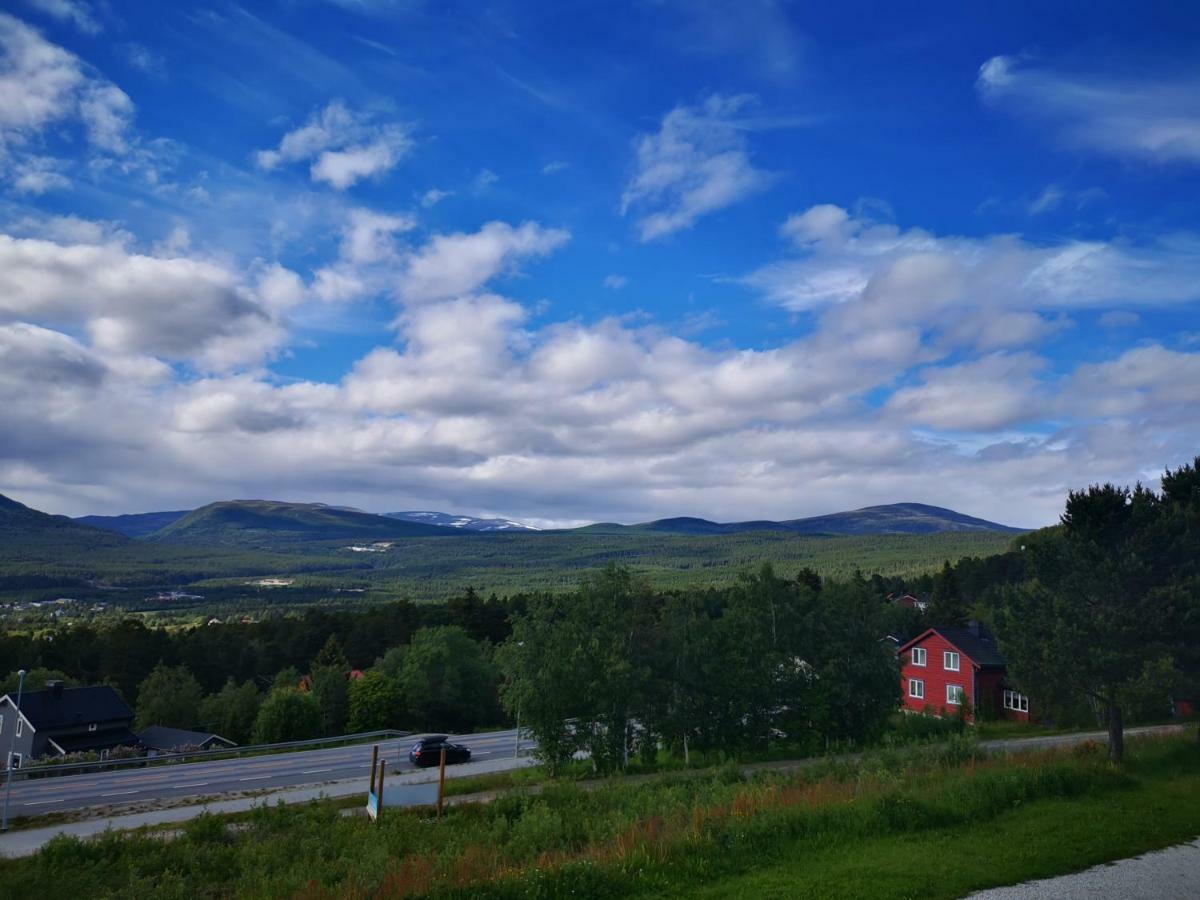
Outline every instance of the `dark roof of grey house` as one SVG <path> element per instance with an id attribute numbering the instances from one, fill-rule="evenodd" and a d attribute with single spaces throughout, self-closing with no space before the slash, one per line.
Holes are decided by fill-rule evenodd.
<path id="1" fill-rule="evenodd" d="M 36 730 L 76 727 L 93 723 L 120 723 L 126 725 L 133 717 L 133 712 L 112 687 L 105 685 L 73 688 L 63 687 L 57 692 L 52 688 L 26 693 L 20 697 L 20 711 Z M 16 694 L 8 694 L 10 701 L 16 704 Z"/>
<path id="2" fill-rule="evenodd" d="M 208 732 L 199 732 L 162 726 L 150 726 L 138 734 L 138 738 L 143 746 L 150 750 L 171 751 L 183 748 L 202 747 L 213 740 L 226 746 L 235 746 L 233 742 L 216 734 Z"/>

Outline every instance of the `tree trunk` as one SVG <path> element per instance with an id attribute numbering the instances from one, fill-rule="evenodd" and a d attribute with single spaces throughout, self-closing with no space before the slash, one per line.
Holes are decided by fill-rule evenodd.
<path id="1" fill-rule="evenodd" d="M 690 759 L 688 737 L 687 733 L 685 731 L 683 738 L 683 746 L 685 761 L 685 768 L 690 768 Z"/>
<path id="2" fill-rule="evenodd" d="M 1110 761 L 1119 766 L 1123 761 L 1124 742 L 1123 737 L 1123 723 L 1121 706 L 1114 702 L 1108 702 L 1108 740 Z"/>

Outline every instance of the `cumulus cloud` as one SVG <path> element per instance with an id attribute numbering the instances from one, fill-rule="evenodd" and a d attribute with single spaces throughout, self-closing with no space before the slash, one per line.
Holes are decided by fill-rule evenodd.
<path id="1" fill-rule="evenodd" d="M 628 283 L 628 278 L 622 275 L 616 274 L 610 274 L 604 278 L 603 284 L 607 288 L 614 290 L 619 290 L 625 287 Z"/>
<path id="2" fill-rule="evenodd" d="M 421 197 L 421 205 L 426 208 L 431 208 L 436 205 L 442 200 L 453 195 L 453 191 L 446 191 L 435 188 L 431 188 L 424 193 Z"/>
<path id="3" fill-rule="evenodd" d="M 820 207 L 793 215 L 783 227 L 792 263 L 817 280 L 822 268 L 856 272 L 857 290 L 810 308 L 813 326 L 768 347 L 709 346 L 643 320 L 551 321 L 497 292 L 498 280 L 564 246 L 568 235 L 536 224 L 488 223 L 475 231 L 437 235 L 407 245 L 411 218 L 396 212 L 347 209 L 331 273 L 364 279 L 368 289 L 393 292 L 402 305 L 392 334 L 329 382 L 282 380 L 262 370 L 211 366 L 214 353 L 251 365 L 286 337 L 286 317 L 321 289 L 276 262 L 257 262 L 241 273 L 208 260 L 141 256 L 111 223 L 42 219 L 0 244 L 0 433 L 20 435 L 0 444 L 0 490 L 62 512 L 179 506 L 246 494 L 315 498 L 373 508 L 432 505 L 557 521 L 587 518 L 633 521 L 669 514 L 780 518 L 917 498 L 1020 525 L 1053 521 L 1065 490 L 1091 480 L 1145 478 L 1144 466 L 1179 461 L 1200 439 L 1196 391 L 1200 355 L 1152 345 L 1121 350 L 1060 372 L 1029 346 L 1070 325 L 1061 313 L 1008 301 L 1012 280 L 1036 286 L 1064 249 L 1030 246 L 1015 238 L 953 239 L 869 222 L 836 207 Z M 1169 257 L 1118 245 L 1148 284 L 1183 259 L 1188 240 L 1177 237 Z M 1104 279 L 1068 278 L 1064 311 L 1103 305 Z M 1181 291 L 1147 293 L 1132 303 L 1180 302 Z M 200 376 L 165 364 L 180 359 L 213 370 Z M 86 484 L 79 484 L 78 459 L 91 460 Z"/>
<path id="4" fill-rule="evenodd" d="M 1069 240 L 1051 244 L 1034 244 L 1011 234 L 980 238 L 939 236 L 919 228 L 905 229 L 851 215 L 841 207 L 816 206 L 789 218 L 782 229 L 799 255 L 764 266 L 743 280 L 786 309 L 819 313 L 827 329 L 851 332 L 873 329 L 884 325 L 925 327 L 955 344 L 991 349 L 1030 344 L 1070 324 L 1065 315 L 1076 310 L 1117 305 L 1182 304 L 1196 299 L 1200 267 L 1200 241 L 1186 236 L 1144 243 Z"/>
<path id="5" fill-rule="evenodd" d="M 487 223 L 478 231 L 470 234 L 461 232 L 435 236 L 427 244 L 407 258 L 399 277 L 398 292 L 405 303 L 422 303 L 457 297 L 474 292 L 499 274 L 511 272 L 522 259 L 543 257 L 569 241 L 569 233 L 562 229 L 546 228 L 529 221 L 515 228 L 509 224 L 497 221 Z"/>
<path id="6" fill-rule="evenodd" d="M 640 136 L 636 142 L 636 170 L 626 187 L 621 200 L 622 215 L 638 209 L 638 224 L 641 240 L 648 241 L 692 227 L 700 217 L 729 206 L 765 188 L 771 181 L 770 174 L 755 167 L 750 159 L 744 131 L 737 118 L 754 99 L 745 95 L 729 97 L 714 94 L 697 107 L 678 106 L 665 116 L 657 132 Z"/>
<path id="7" fill-rule="evenodd" d="M 0 322 L 33 322 L 85 329 L 94 348 L 117 354 L 146 354 L 221 369 L 263 359 L 284 339 L 284 328 L 235 274 L 214 263 L 186 258 L 160 258 L 132 253 L 118 244 L 61 244 L 46 240 L 0 235 Z"/>
<path id="8" fill-rule="evenodd" d="M 1045 361 L 1029 353 L 1008 354 L 996 353 L 968 363 L 926 369 L 921 374 L 921 382 L 918 386 L 901 389 L 892 394 L 887 404 L 888 412 L 899 415 L 904 422 L 945 431 L 996 431 L 1039 418 L 1044 412 L 1044 402 L 1036 388 L 1035 374 L 1045 366 Z"/>
<path id="9" fill-rule="evenodd" d="M 1161 163 L 1200 163 L 1200 71 L 1158 77 L 1147 72 L 1124 76 L 1105 71 L 1073 71 L 1058 69 L 1011 56 L 994 56 L 982 64 L 976 84 L 983 99 L 1031 118 L 1052 130 L 1066 145 L 1111 156 Z"/>
<path id="10" fill-rule="evenodd" d="M 8 181 L 18 193 L 33 195 L 69 188 L 68 161 L 41 152 L 50 139 L 64 140 L 79 132 L 97 155 L 91 164 L 103 168 L 101 154 L 112 154 L 122 158 L 121 165 L 131 165 L 134 146 L 129 136 L 135 106 L 126 94 L 69 51 L 46 40 L 37 30 L 10 15 L 0 13 L 0 179 Z"/>
<path id="11" fill-rule="evenodd" d="M 116 151 L 124 149 L 124 133 L 133 115 L 132 101 L 119 88 L 95 73 L 74 54 L 45 40 L 38 31 L 10 15 L 0 13 L 0 142 L 11 144 L 23 143 L 52 124 L 73 118 L 81 121 L 91 142 L 99 147 Z"/>
<path id="12" fill-rule="evenodd" d="M 406 126 L 399 123 L 378 122 L 373 115 L 350 110 L 341 100 L 334 100 L 313 115 L 306 124 L 285 134 L 277 148 L 258 152 L 255 157 L 259 168 L 270 171 L 285 163 L 308 161 L 311 180 L 327 183 L 338 190 L 343 190 L 366 178 L 379 176 L 389 171 L 411 150 L 413 143 Z"/>

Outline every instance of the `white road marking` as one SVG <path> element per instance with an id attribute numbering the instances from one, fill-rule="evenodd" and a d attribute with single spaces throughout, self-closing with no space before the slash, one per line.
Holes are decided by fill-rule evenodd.
<path id="1" fill-rule="evenodd" d="M 334 770 L 331 768 L 321 768 L 319 769 L 302 770 L 300 774 L 311 774 L 329 772 Z"/>
<path id="2" fill-rule="evenodd" d="M 60 803 L 65 802 L 65 798 L 59 798 L 61 799 L 56 799 L 37 801 L 27 801 L 24 805 L 28 806 L 37 805 L 41 805 L 53 803 Z"/>
<path id="3" fill-rule="evenodd" d="M 238 781 L 243 781 L 256 780 L 267 779 L 273 777 L 272 775 L 258 775 L 254 776 L 249 776 L 243 777 L 238 779 Z"/>
<path id="4" fill-rule="evenodd" d="M 100 794 L 104 797 L 127 795 L 130 794 L 140 793 L 142 791 L 139 789 L 134 789 L 132 790 L 120 791 Z"/>
<path id="5" fill-rule="evenodd" d="M 182 788 L 189 788 L 194 787 L 205 786 L 209 784 L 209 782 L 197 782 L 195 783 L 181 784 L 177 785 L 173 785 L 173 787 Z"/>

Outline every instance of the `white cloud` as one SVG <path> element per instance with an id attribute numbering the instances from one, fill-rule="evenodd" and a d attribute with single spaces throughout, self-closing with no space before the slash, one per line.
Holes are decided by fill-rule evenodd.
<path id="1" fill-rule="evenodd" d="M 415 217 L 408 215 L 387 215 L 364 209 L 355 209 L 350 211 L 347 225 L 343 233 L 341 252 L 342 258 L 352 263 L 361 264 L 377 263 L 394 257 L 396 252 L 393 235 L 413 230 L 417 223 Z"/>
<path id="2" fill-rule="evenodd" d="M 641 239 L 647 241 L 690 228 L 700 217 L 727 207 L 767 187 L 772 175 L 755 167 L 750 160 L 743 129 L 739 127 L 737 116 L 753 101 L 751 97 L 713 95 L 698 107 L 678 106 L 665 116 L 657 132 L 640 136 L 635 144 L 637 160 L 636 171 L 626 187 L 621 202 L 622 215 L 639 209 L 638 227 Z"/>
<path id="3" fill-rule="evenodd" d="M 1119 351 L 1061 373 L 1028 347 L 1069 325 L 1063 314 L 1149 284 L 1126 305 L 1183 300 L 1163 286 L 1190 278 L 1188 237 L 1146 246 L 1101 245 L 1121 260 L 1096 277 L 1065 276 L 1060 258 L 1073 244 L 1040 247 L 1014 238 L 950 238 L 868 222 L 835 207 L 821 207 L 790 217 L 784 231 L 807 278 L 825 268 L 853 272 L 858 289 L 812 308 L 811 325 L 769 347 L 709 346 L 656 325 L 615 319 L 555 321 L 493 291 L 498 280 L 565 245 L 567 233 L 533 224 L 488 223 L 476 231 L 436 235 L 408 247 L 409 215 L 344 208 L 339 249 L 309 284 L 277 262 L 255 261 L 243 271 L 203 258 L 147 256 L 114 224 L 51 216 L 11 226 L 39 238 L 0 240 L 0 434 L 0 490 L 60 512 L 175 507 L 248 494 L 314 498 L 377 509 L 432 505 L 557 521 L 589 518 L 631 521 L 672 514 L 782 518 L 914 498 L 1017 524 L 1050 523 L 1061 509 L 1063 490 L 1100 479 L 1132 480 L 1193 450 L 1200 438 L 1195 392 L 1200 356 L 1152 345 Z M 402 304 L 395 327 L 339 379 L 285 382 L 254 366 L 286 342 L 288 319 L 340 291 L 393 292 Z M 1014 301 L 1015 282 L 1043 300 Z"/>
<path id="4" fill-rule="evenodd" d="M 281 343 L 285 335 L 283 327 L 233 273 L 213 263 L 180 257 L 168 259 L 134 254 L 117 244 L 60 244 L 45 240 L 14 238 L 0 234 L 0 322 L 23 322 L 83 328 L 95 348 L 112 354 L 147 354 L 173 360 L 186 360 L 207 368 L 224 369 L 263 359 Z"/>
<path id="5" fill-rule="evenodd" d="M 436 205 L 442 200 L 453 195 L 453 191 L 446 191 L 435 188 L 431 188 L 422 195 L 420 201 L 422 206 L 426 208 L 431 208 Z"/>
<path id="6" fill-rule="evenodd" d="M 606 276 L 603 282 L 604 286 L 612 290 L 619 290 L 625 287 L 628 283 L 628 278 L 622 275 L 616 274 L 611 274 Z"/>
<path id="7" fill-rule="evenodd" d="M 311 180 L 328 183 L 337 190 L 343 190 L 364 179 L 381 175 L 389 171 L 411 150 L 413 143 L 406 126 L 396 123 L 379 123 L 369 114 L 352 111 L 340 100 L 335 100 L 312 116 L 306 124 L 285 134 L 276 149 L 259 151 L 255 156 L 260 169 L 270 171 L 284 163 L 310 161 Z"/>
<path id="8" fill-rule="evenodd" d="M 82 0 L 24 0 L 27 4 L 61 21 L 67 22 L 86 34 L 93 35 L 97 34 L 102 30 L 94 15 L 92 7 Z"/>
<path id="9" fill-rule="evenodd" d="M 1049 184 L 1029 205 L 1029 214 L 1035 215 L 1054 210 L 1060 205 L 1066 195 L 1062 188 L 1054 184 Z"/>
<path id="10" fill-rule="evenodd" d="M 29 154 L 20 156 L 12 162 L 10 175 L 13 186 L 18 193 L 38 195 L 54 190 L 61 190 L 71 187 L 71 182 L 61 171 L 65 165 L 64 161 L 52 157 Z"/>
<path id="11" fill-rule="evenodd" d="M 38 152 L 50 137 L 58 139 L 71 134 L 61 126 L 73 124 L 79 127 L 92 149 L 128 157 L 132 148 L 128 135 L 134 114 L 133 102 L 120 88 L 105 79 L 70 52 L 45 40 L 37 30 L 9 15 L 0 13 L 0 177 L 10 182 L 18 192 L 34 195 L 70 187 L 66 161 Z M 93 165 L 101 165 L 99 160 L 93 159 Z"/>
<path id="12" fill-rule="evenodd" d="M 1045 366 L 1045 361 L 1026 353 L 1008 354 L 996 353 L 968 363 L 927 369 L 921 372 L 921 385 L 897 390 L 888 400 L 887 411 L 898 415 L 908 424 L 922 425 L 945 431 L 995 431 L 1038 419 L 1044 412 L 1044 403 L 1036 387 L 1035 374 Z"/>
<path id="13" fill-rule="evenodd" d="M 488 168 L 483 168 L 476 176 L 474 180 L 474 186 L 477 191 L 482 191 L 499 181 L 499 176 Z"/>
<path id="14" fill-rule="evenodd" d="M 543 257 L 568 242 L 569 234 L 565 230 L 544 228 L 536 223 L 527 222 L 515 228 L 503 222 L 488 222 L 477 232 L 470 234 L 460 232 L 435 236 L 423 247 L 408 257 L 399 278 L 398 293 L 406 303 L 421 303 L 453 298 L 472 293 L 497 276 L 512 271 L 521 259 Z"/>
<path id="15" fill-rule="evenodd" d="M 544 165 L 541 170 L 543 175 L 555 174 L 559 172 L 564 171 L 569 168 L 570 164 L 565 161 L 559 160 L 555 160 Z"/>
<path id="16" fill-rule="evenodd" d="M 1039 65 L 1011 56 L 995 56 L 982 64 L 976 86 L 985 99 L 1045 125 L 1068 146 L 1119 157 L 1162 163 L 1200 163 L 1200 73 L 1194 69 L 1181 75 L 1159 76 L 1143 72 L 1125 76 L 1106 71 L 1067 71 Z"/>
<path id="17" fill-rule="evenodd" d="M 154 52 L 144 45 L 134 42 L 129 42 L 121 45 L 121 49 L 128 63 L 136 69 L 146 74 L 160 79 L 166 76 L 166 67 L 165 60 L 162 55 Z"/>
<path id="18" fill-rule="evenodd" d="M 1032 244 L 1010 234 L 982 238 L 942 237 L 915 227 L 907 230 L 854 217 L 837 207 L 819 206 L 789 218 L 783 229 L 800 255 L 764 266 L 743 280 L 788 310 L 818 312 L 828 331 L 857 332 L 885 326 L 921 326 L 952 342 L 987 349 L 1026 345 L 1069 324 L 1061 315 L 1081 308 L 1126 305 L 1182 304 L 1197 299 L 1200 274 L 1200 240 L 1186 235 L 1144 244 L 1073 240 L 1047 245 Z"/>

